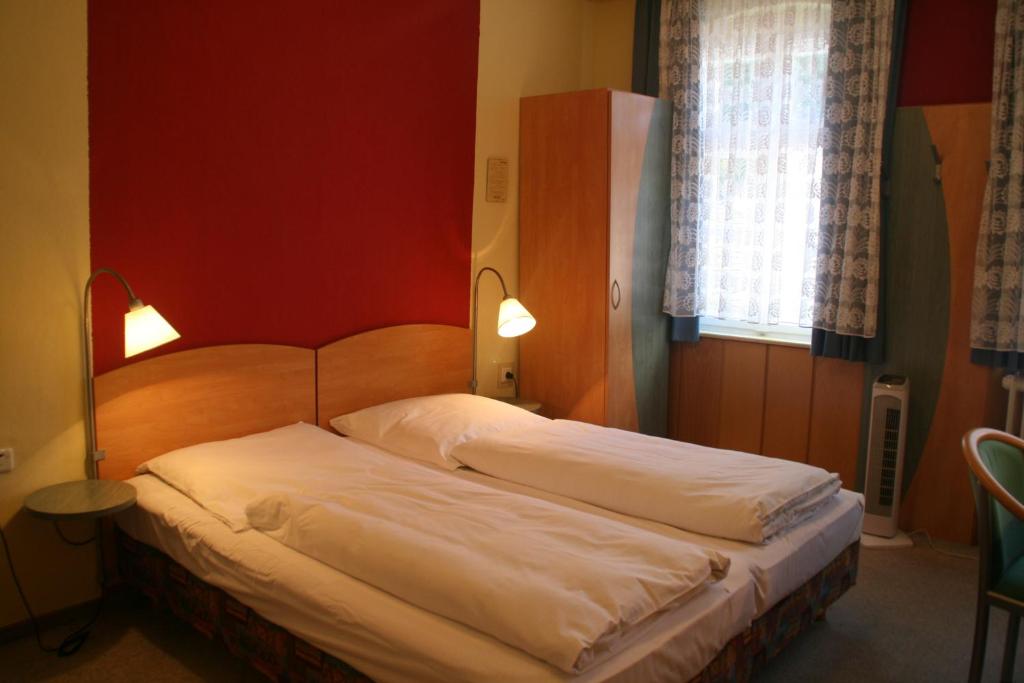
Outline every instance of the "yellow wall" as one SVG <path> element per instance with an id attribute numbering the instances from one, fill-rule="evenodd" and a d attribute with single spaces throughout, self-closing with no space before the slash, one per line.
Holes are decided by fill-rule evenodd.
<path id="1" fill-rule="evenodd" d="M 88 275 L 88 162 L 86 70 L 86 3 L 74 0 L 0 2 L 0 275 L 0 445 L 16 449 L 16 469 L 0 476 L 0 522 L 12 546 L 12 555 L 35 612 L 44 613 L 95 597 L 94 551 L 91 547 L 75 548 L 61 544 L 51 526 L 20 511 L 23 498 L 38 487 L 84 476 L 83 394 L 79 322 L 79 290 Z M 5 565 L 0 564 L 0 627 L 26 619 Z M 68 533 L 82 533 L 85 529 L 70 527 Z"/>
<path id="2" fill-rule="evenodd" d="M 480 33 L 473 224 L 474 275 L 481 267 L 490 266 L 502 272 L 513 296 L 518 290 L 518 110 L 520 97 L 599 87 L 629 90 L 632 58 L 634 0 L 482 0 Z M 498 365 L 518 359 L 518 342 L 499 338 L 494 330 L 501 290 L 494 278 L 487 274 L 481 282 L 479 393 L 487 395 L 510 395 L 511 389 L 497 387 Z M 488 157 L 503 157 L 509 160 L 509 191 L 506 203 L 485 202 L 486 166 Z M 540 320 L 537 325 L 554 323 Z"/>
<path id="3" fill-rule="evenodd" d="M 606 87 L 627 91 L 631 90 L 632 70 L 632 54 L 634 31 L 635 0 L 587 0 L 584 4 L 582 51 L 581 89 Z"/>

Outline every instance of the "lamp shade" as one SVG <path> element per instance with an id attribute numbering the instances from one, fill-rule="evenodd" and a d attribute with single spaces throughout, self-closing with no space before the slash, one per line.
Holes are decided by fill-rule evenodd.
<path id="1" fill-rule="evenodd" d="M 144 305 L 126 313 L 124 322 L 125 334 L 125 357 L 128 358 L 161 345 L 180 338 L 180 334 L 150 305 Z"/>
<path id="2" fill-rule="evenodd" d="M 531 330 L 536 326 L 536 321 L 526 308 L 516 299 L 512 297 L 506 297 L 500 304 L 498 319 L 498 332 L 499 336 L 508 338 L 521 336 Z"/>

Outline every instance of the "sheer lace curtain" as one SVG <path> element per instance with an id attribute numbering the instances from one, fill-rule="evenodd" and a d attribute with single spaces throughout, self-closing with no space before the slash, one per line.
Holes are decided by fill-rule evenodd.
<path id="1" fill-rule="evenodd" d="M 672 56 L 688 56 L 671 43 L 674 35 L 685 41 L 685 32 L 666 31 L 663 37 L 663 82 L 671 92 L 661 92 L 688 109 L 683 115 L 699 117 L 699 141 L 677 133 L 673 148 L 699 145 L 698 163 L 673 167 L 673 210 L 678 215 L 687 214 L 694 220 L 674 222 L 673 230 L 689 229 L 689 247 L 672 253 L 670 263 L 664 310 L 675 316 L 706 316 L 762 324 L 811 325 L 813 307 L 822 157 L 821 139 L 831 0 L 717 0 L 691 3 L 698 6 L 700 80 L 673 78 Z M 688 92 L 672 92 L 673 82 L 688 87 Z"/>

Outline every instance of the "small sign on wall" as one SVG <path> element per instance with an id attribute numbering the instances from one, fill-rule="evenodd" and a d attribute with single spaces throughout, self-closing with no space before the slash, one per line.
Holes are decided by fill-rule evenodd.
<path id="1" fill-rule="evenodd" d="M 497 202 L 502 203 L 507 202 L 508 186 L 509 163 L 507 158 L 497 157 L 492 157 L 487 160 L 486 202 Z"/>

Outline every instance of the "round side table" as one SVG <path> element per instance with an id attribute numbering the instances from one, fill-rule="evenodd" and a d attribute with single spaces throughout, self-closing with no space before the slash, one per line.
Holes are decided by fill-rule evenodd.
<path id="1" fill-rule="evenodd" d="M 136 503 L 136 491 L 133 486 L 121 481 L 86 479 L 52 485 L 38 490 L 28 496 L 24 502 L 26 509 L 36 516 L 56 521 L 80 519 L 98 519 L 125 510 Z"/>

